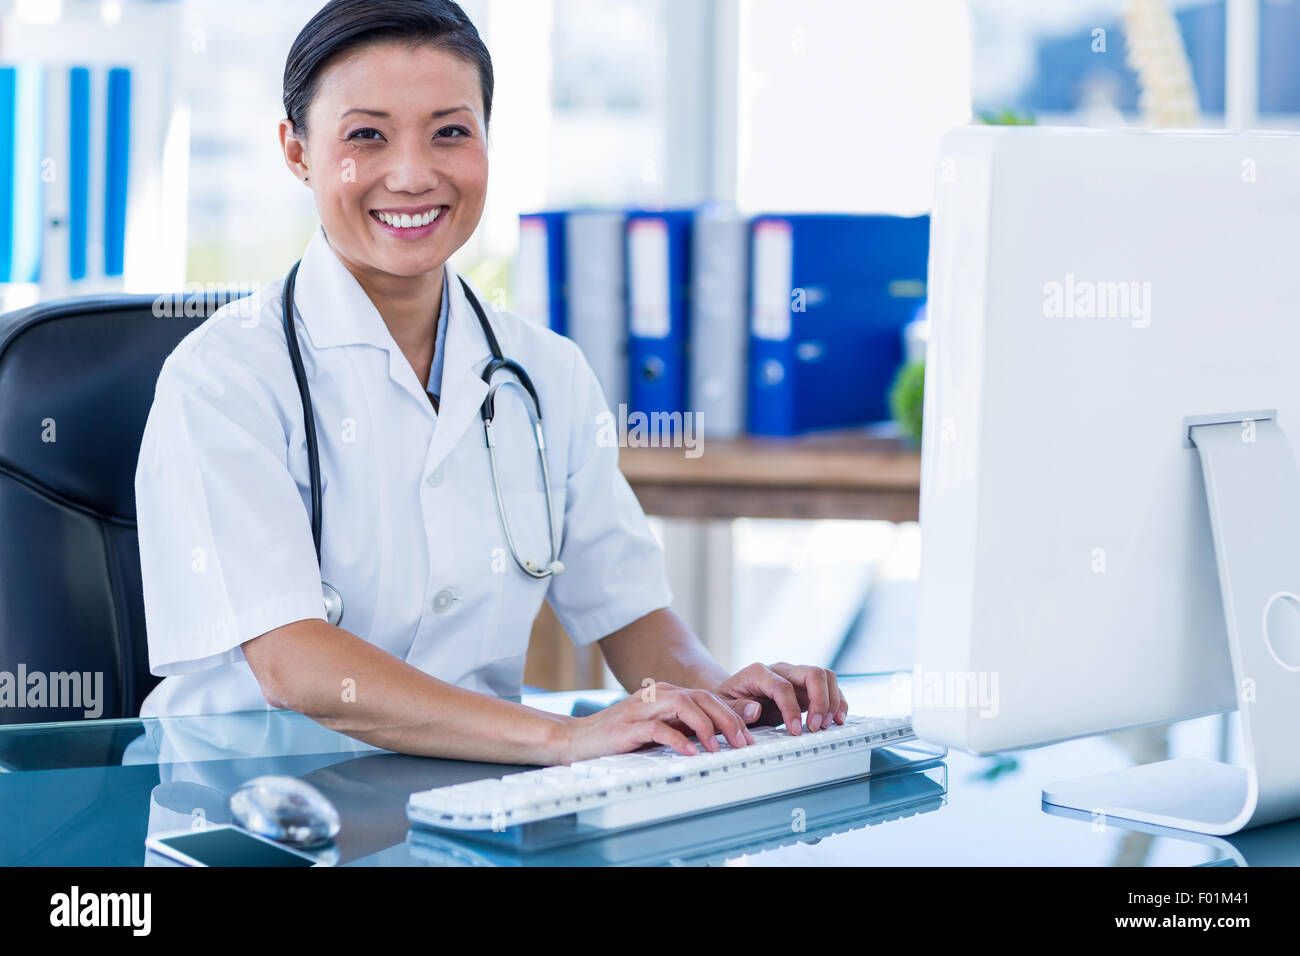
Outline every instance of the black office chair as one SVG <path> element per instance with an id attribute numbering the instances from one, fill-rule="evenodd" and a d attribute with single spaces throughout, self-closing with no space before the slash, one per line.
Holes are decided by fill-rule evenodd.
<path id="1" fill-rule="evenodd" d="M 161 297 L 170 306 L 183 301 L 185 317 L 155 316 L 153 295 L 102 295 L 55 300 L 0 316 L 0 671 L 59 672 L 103 673 L 101 718 L 133 717 L 158 679 L 149 674 L 134 496 L 134 474 L 142 436 L 162 363 L 180 340 L 230 297 L 196 294 L 192 297 Z M 0 707 L 0 724 L 84 719 L 86 707 Z"/>

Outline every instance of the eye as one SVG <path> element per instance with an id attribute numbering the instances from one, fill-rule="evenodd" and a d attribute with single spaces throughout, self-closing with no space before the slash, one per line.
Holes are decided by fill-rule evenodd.
<path id="1" fill-rule="evenodd" d="M 469 133 L 464 127 L 458 126 L 449 126 L 439 130 L 436 136 L 446 138 L 462 138 L 469 135 Z M 455 132 L 460 134 L 459 136 L 449 137 L 443 137 L 443 133 Z"/>
<path id="2" fill-rule="evenodd" d="M 351 140 L 360 136 L 366 133 L 374 133 L 377 137 L 382 135 L 376 130 L 372 128 L 364 128 L 355 131 L 348 136 L 347 139 Z M 361 137 L 368 140 L 371 137 Z"/>

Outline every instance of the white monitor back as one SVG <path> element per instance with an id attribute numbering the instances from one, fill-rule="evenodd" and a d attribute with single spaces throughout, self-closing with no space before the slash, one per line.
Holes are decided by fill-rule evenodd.
<path id="1" fill-rule="evenodd" d="M 1293 444 L 1300 435 L 1300 134 L 967 127 L 949 133 L 941 145 L 932 225 L 929 316 L 933 321 L 926 374 L 920 514 L 923 544 L 913 692 L 917 732 L 924 737 L 978 754 L 1233 709 L 1235 693 L 1198 452 L 1186 440 L 1185 418 L 1228 411 L 1271 410 Z"/>

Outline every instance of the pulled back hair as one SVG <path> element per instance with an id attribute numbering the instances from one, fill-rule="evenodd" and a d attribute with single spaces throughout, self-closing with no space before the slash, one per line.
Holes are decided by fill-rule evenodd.
<path id="1" fill-rule="evenodd" d="M 490 120 L 494 81 L 490 55 L 473 24 L 458 4 L 449 0 L 329 0 L 302 29 L 291 46 L 286 62 L 283 83 L 283 98 L 286 115 L 296 135 L 307 135 L 306 117 L 326 67 L 345 54 L 377 42 L 399 42 L 415 47 L 428 44 L 453 54 L 477 68 L 483 101 L 485 130 Z"/>

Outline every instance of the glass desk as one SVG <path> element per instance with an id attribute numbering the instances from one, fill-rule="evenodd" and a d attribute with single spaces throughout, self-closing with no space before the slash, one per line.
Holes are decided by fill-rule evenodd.
<path id="1" fill-rule="evenodd" d="M 146 835 L 229 822 L 228 797 L 243 781 L 268 773 L 295 775 L 312 783 L 336 803 L 343 825 L 329 858 L 351 866 L 664 864 L 791 865 L 1200 865 L 1291 864 L 1300 862 L 1300 822 L 1281 824 L 1226 839 L 1121 827 L 1118 822 L 1072 819 L 1044 812 L 1039 791 L 1055 780 L 1132 765 L 1130 753 L 1157 740 L 1171 756 L 1218 756 L 1224 718 L 1207 718 L 1132 737 L 1093 738 L 990 758 L 951 752 L 941 759 L 914 752 L 915 763 L 859 780 L 532 853 L 408 825 L 404 807 L 411 792 L 516 771 L 516 766 L 412 757 L 378 750 L 285 710 L 214 716 L 0 726 L 0 866 L 166 865 L 166 861 L 145 849 Z M 906 674 L 842 677 L 852 712 L 907 710 Z M 557 713 L 581 712 L 620 697 L 621 691 L 525 694 L 523 703 Z"/>

